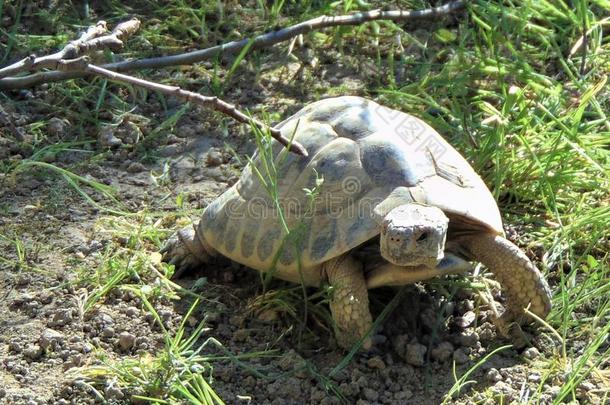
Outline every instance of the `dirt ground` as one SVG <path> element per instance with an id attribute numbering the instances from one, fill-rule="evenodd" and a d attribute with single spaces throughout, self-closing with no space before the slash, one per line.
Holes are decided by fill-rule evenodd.
<path id="1" fill-rule="evenodd" d="M 4 265 L 0 277 L 5 311 L 0 311 L 0 380 L 0 394 L 5 404 L 86 403 L 95 401 L 95 395 L 74 370 L 99 363 L 98 348 L 111 357 L 138 356 L 163 346 L 163 337 L 154 321 L 134 295 L 118 289 L 112 290 L 103 302 L 84 315 L 79 311 L 84 291 L 73 287 L 75 267 L 98 267 L 111 236 L 98 225 L 100 213 L 81 199 L 63 182 L 54 178 L 42 179 L 22 175 L 20 181 L 2 188 L 2 201 L 9 206 L 0 224 L 17 235 L 29 253 L 28 261 L 41 271 L 28 271 Z M 474 363 L 471 359 L 483 356 L 501 343 L 489 323 L 484 322 L 475 328 L 474 298 L 461 291 L 453 301 L 413 286 L 374 338 L 376 345 L 372 351 L 356 356 L 353 362 L 331 379 L 350 403 L 438 403 L 453 384 L 452 361 L 457 362 L 459 375 Z M 313 328 L 318 334 L 297 347 L 295 328 L 281 313 L 265 317 L 249 315 L 249 305 L 262 291 L 257 272 L 227 263 L 178 279 L 181 285 L 190 286 L 201 276 L 208 279 L 204 294 L 208 300 L 199 316 L 207 319 L 208 332 L 234 354 L 276 350 L 273 354 L 248 362 L 248 367 L 263 370 L 266 378 L 255 377 L 248 369 L 230 362 L 214 363 L 214 389 L 228 403 L 340 403 L 311 372 L 299 369 L 306 358 L 324 376 L 337 365 L 345 354 L 336 347 L 329 332 L 319 327 Z M 183 191 L 194 204 L 203 205 L 229 185 L 223 166 L 204 167 L 213 145 L 223 147 L 216 138 L 180 138 L 170 161 L 175 194 Z M 98 181 L 112 185 L 120 190 L 120 198 L 126 205 L 154 210 L 170 210 L 165 188 L 152 185 L 150 171 L 161 169 L 153 165 L 140 167 L 137 172 L 126 162 L 101 162 L 98 166 L 87 168 L 86 173 Z M 501 352 L 471 376 L 483 386 L 493 386 L 509 398 L 518 399 L 520 387 L 538 383 L 540 376 L 528 375 L 526 364 L 545 350 L 535 345 L 524 350 Z M 187 310 L 187 304 L 160 299 L 156 308 L 167 325 L 175 327 Z M 111 402 L 127 403 L 130 394 L 108 381 L 102 395 Z M 2 243 L 2 257 L 16 258 L 13 246 Z M 387 302 L 393 291 L 375 292 L 374 299 Z"/>
<path id="2" fill-rule="evenodd" d="M 111 288 L 91 309 L 83 310 L 97 283 L 86 284 L 87 276 L 95 277 L 116 250 L 131 246 L 123 221 L 137 225 L 139 220 L 109 213 L 89 203 L 60 176 L 35 168 L 0 177 L 0 236 L 0 291 L 0 404 L 145 403 L 132 397 L 143 393 L 122 386 L 119 380 L 90 372 L 98 366 L 124 359 L 145 359 L 164 347 L 164 333 L 138 296 L 126 288 Z M 477 294 L 461 279 L 407 287 L 398 305 L 375 333 L 373 350 L 357 354 L 347 366 L 328 377 L 347 354 L 338 348 L 327 325 L 311 314 L 305 327 L 278 306 L 262 311 L 253 310 L 264 291 L 258 273 L 230 262 L 221 262 L 173 280 L 187 289 L 198 283 L 198 291 L 205 299 L 188 322 L 187 333 L 203 318 L 207 327 L 202 338 L 216 338 L 225 348 L 206 347 L 210 355 L 264 353 L 237 361 L 222 359 L 210 361 L 213 371 L 212 389 L 228 404 L 329 404 L 342 403 L 373 404 L 439 404 L 461 375 L 494 350 L 508 342 L 497 337 L 488 310 L 481 310 Z M 144 117 L 159 119 L 160 103 L 152 98 L 151 104 L 136 107 L 120 127 L 88 136 L 98 140 L 74 151 L 64 150 L 47 158 L 49 163 L 69 167 L 80 176 L 114 187 L 122 207 L 131 212 L 150 213 L 139 218 L 165 238 L 184 224 L 184 212 L 188 210 L 193 221 L 209 202 L 237 180 L 244 162 L 234 158 L 251 153 L 254 145 L 246 139 L 247 128 L 192 107 L 182 116 L 169 135 L 160 137 L 143 151 L 137 148 L 137 132 L 149 133 Z M 325 54 L 322 68 L 313 69 L 316 78 L 300 79 L 301 63 L 287 63 L 285 70 L 270 69 L 254 85 L 247 75 L 224 98 L 258 113 L 264 100 L 265 109 L 285 118 L 312 100 L 339 94 L 366 95 L 367 78 L 338 54 Z M 492 356 L 467 378 L 475 382 L 449 403 L 502 403 L 525 402 L 536 394 L 542 403 L 550 403 L 559 390 L 560 381 L 550 378 L 544 385 L 535 365 L 555 349 L 546 335 L 525 331 L 526 340 Z M 188 295 L 179 300 L 159 296 L 153 302 L 165 328 L 175 331 L 193 300 Z M 6 136 L 0 138 L 1 159 L 14 163 L 32 156 L 32 149 L 16 145 Z M 52 130 L 59 139 L 77 138 L 76 126 L 57 112 Z M 372 292 L 373 313 L 376 317 L 397 293 L 391 288 Z M 577 400 L 587 404 L 599 401 L 600 387 L 586 380 Z M 154 288 L 159 279 L 152 273 L 129 276 L 122 284 L 147 284 Z M 48 110 L 14 113 L 22 126 L 46 117 Z M 149 242 L 139 247 L 157 264 L 161 245 Z M 45 88 L 11 94 L 15 97 L 45 97 Z M 90 188 L 84 187 L 103 207 L 112 203 Z M 294 286 L 275 281 L 269 291 L 285 291 Z M 90 160 L 91 152 L 107 151 L 98 159 Z M 175 100 L 168 100 L 174 111 L 182 105 Z M 297 306 L 297 315 L 301 317 L 303 306 Z"/>
<path id="3" fill-rule="evenodd" d="M 231 361 L 213 362 L 213 388 L 228 403 L 385 403 L 439 404 L 454 383 L 452 362 L 460 376 L 486 354 L 506 342 L 496 337 L 494 327 L 487 321 L 488 313 L 475 309 L 475 296 L 468 289 L 455 288 L 451 299 L 426 286 L 410 286 L 398 306 L 375 334 L 373 350 L 357 355 L 349 365 L 329 379 L 325 378 L 346 354 L 335 345 L 331 333 L 322 325 L 312 325 L 299 345 L 297 324 L 281 311 L 252 312 L 252 302 L 263 293 L 258 273 L 230 263 L 222 263 L 176 280 L 187 288 L 204 276 L 208 282 L 200 292 L 207 298 L 197 317 L 206 319 L 206 337 L 215 337 L 233 355 L 273 350 L 267 355 L 246 361 L 247 367 Z M 62 179 L 36 172 L 2 179 L 1 199 L 4 213 L 0 220 L 4 232 L 23 242 L 27 262 L 35 271 L 9 265 L 19 260 L 15 245 L 4 239 L 0 245 L 2 257 L 14 260 L 3 263 L 0 278 L 4 311 L 0 311 L 1 401 L 12 404 L 81 403 L 100 401 L 100 396 L 111 403 L 129 403 L 136 392 L 125 391 L 115 380 L 98 384 L 98 394 L 81 374 L 81 370 L 112 359 L 143 356 L 163 347 L 163 334 L 139 299 L 131 292 L 116 288 L 91 310 L 83 314 L 82 305 L 88 290 L 76 282 L 77 274 L 98 268 L 120 233 L 99 219 L 112 217 L 87 203 Z M 119 190 L 118 199 L 130 209 L 165 213 L 160 217 L 172 218 L 177 195 L 182 194 L 190 208 L 202 208 L 236 180 L 240 166 L 225 147 L 227 141 L 241 153 L 252 147 L 235 136 L 227 138 L 212 130 L 202 131 L 196 111 L 183 116 L 174 134 L 156 146 L 163 163 L 143 164 L 135 160 L 137 153 L 126 149 L 113 151 L 106 160 L 87 164 L 79 173 Z M 477 395 L 460 400 L 495 403 L 494 394 L 511 401 L 527 398 L 536 389 L 541 377 L 528 369 L 528 364 L 550 349 L 543 339 L 534 338 L 528 345 L 496 354 L 469 377 L 477 382 Z M 190 302 L 188 296 L 179 302 L 161 298 L 154 303 L 167 328 L 177 327 Z M 380 290 L 372 294 L 376 316 L 394 294 L 394 290 Z M 63 152 L 54 157 L 56 163 L 80 161 L 86 154 Z M 150 174 L 162 172 L 167 165 L 172 185 L 159 185 Z M 300 98 L 284 102 L 283 110 L 292 112 L 308 100 Z M 549 383 L 541 398 L 550 400 L 556 387 Z M 18 151 L 11 151 L 12 159 L 20 159 Z M 287 288 L 287 284 L 277 283 L 272 288 Z M 129 132 L 116 130 L 117 138 Z M 170 228 L 180 227 L 168 219 Z"/>

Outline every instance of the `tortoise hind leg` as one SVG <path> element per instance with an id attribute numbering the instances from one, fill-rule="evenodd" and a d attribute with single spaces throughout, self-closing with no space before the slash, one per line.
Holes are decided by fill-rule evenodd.
<path id="1" fill-rule="evenodd" d="M 215 252 L 199 234 L 195 225 L 193 224 L 182 229 L 172 236 L 166 243 L 160 252 L 163 254 L 163 260 L 176 266 L 177 271 L 174 276 L 178 276 L 185 271 L 199 267 L 201 264 L 210 262 L 211 258 L 215 256 Z"/>
<path id="2" fill-rule="evenodd" d="M 368 332 L 372 325 L 372 318 L 369 307 L 368 293 L 362 264 L 349 255 L 342 255 L 323 264 L 323 270 L 327 276 L 329 282 L 333 288 L 333 295 L 330 301 L 330 308 L 335 324 L 335 336 L 340 347 L 349 350 L 362 337 Z M 369 338 L 364 341 L 362 348 L 368 350 L 372 344 Z"/>

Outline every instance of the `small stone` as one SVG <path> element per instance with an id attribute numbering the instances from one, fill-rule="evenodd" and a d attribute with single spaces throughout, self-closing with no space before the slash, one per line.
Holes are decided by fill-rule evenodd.
<path id="1" fill-rule="evenodd" d="M 379 396 L 378 392 L 376 390 L 369 388 L 364 388 L 362 392 L 363 395 L 366 400 L 371 401 L 373 402 L 378 400 Z"/>
<path id="2" fill-rule="evenodd" d="M 113 325 L 114 323 L 114 319 L 109 315 L 105 313 L 100 313 L 97 317 L 97 323 L 101 325 Z"/>
<path id="3" fill-rule="evenodd" d="M 275 321 L 279 319 L 279 315 L 277 311 L 271 308 L 267 309 L 265 309 L 257 313 L 257 319 L 264 322 L 268 322 L 270 323 Z M 210 320 L 208 315 L 208 321 Z"/>
<path id="4" fill-rule="evenodd" d="M 39 359 L 43 352 L 41 347 L 37 344 L 29 344 L 23 352 L 24 356 L 29 359 L 31 360 L 35 360 Z"/>
<path id="5" fill-rule="evenodd" d="M 47 131 L 50 135 L 55 136 L 61 138 L 65 138 L 67 135 L 67 130 L 69 126 L 69 122 L 67 120 L 54 117 L 48 121 L 47 126 Z"/>
<path id="6" fill-rule="evenodd" d="M 453 352 L 453 359 L 456 363 L 457 364 L 464 364 L 468 362 L 469 360 L 469 356 L 462 350 L 464 349 L 459 348 Z"/>
<path id="7" fill-rule="evenodd" d="M 287 371 L 295 369 L 304 365 L 304 360 L 295 350 L 291 349 L 291 350 L 287 352 L 279 359 L 278 363 L 278 367 L 283 371 Z"/>
<path id="8" fill-rule="evenodd" d="M 105 397 L 107 400 L 116 399 L 121 399 L 124 397 L 124 393 L 120 390 L 120 388 L 113 384 L 107 386 L 104 390 Z"/>
<path id="9" fill-rule="evenodd" d="M 458 334 L 454 336 L 453 341 L 460 346 L 467 347 L 475 347 L 479 341 L 479 335 L 475 332 L 467 330 L 468 331 L 463 331 Z"/>
<path id="10" fill-rule="evenodd" d="M 142 163 L 138 162 L 132 162 L 132 163 L 128 165 L 126 171 L 130 173 L 137 173 L 146 170 L 146 168 Z"/>
<path id="11" fill-rule="evenodd" d="M 403 334 L 395 336 L 392 340 L 391 339 L 393 348 L 398 355 L 404 359 L 405 355 L 406 345 L 409 340 L 409 339 L 408 335 L 404 334 Z"/>
<path id="12" fill-rule="evenodd" d="M 14 353 L 18 353 L 22 352 L 23 348 L 23 346 L 21 342 L 18 338 L 11 338 L 11 339 L 8 344 L 8 350 Z"/>
<path id="13" fill-rule="evenodd" d="M 64 336 L 59 332 L 52 329 L 45 329 L 42 333 L 39 342 L 40 347 L 44 350 L 53 349 L 51 348 L 56 348 L 62 345 L 64 341 Z"/>
<path id="14" fill-rule="evenodd" d="M 431 358 L 439 362 L 443 362 L 447 360 L 452 356 L 454 349 L 453 345 L 449 342 L 442 342 L 437 346 L 431 350 Z"/>
<path id="15" fill-rule="evenodd" d="M 367 364 L 369 368 L 382 370 L 386 368 L 386 366 L 384 362 L 381 358 L 380 356 L 375 356 L 368 359 Z"/>
<path id="16" fill-rule="evenodd" d="M 474 322 L 476 318 L 476 314 L 472 311 L 467 311 L 464 315 L 460 317 L 456 317 L 454 321 L 457 326 L 463 329 L 464 329 L 468 327 Z"/>
<path id="17" fill-rule="evenodd" d="M 131 317 L 135 317 L 140 314 L 138 313 L 140 312 L 138 308 L 134 306 L 130 306 L 126 308 L 125 313 L 127 316 Z"/>
<path id="18" fill-rule="evenodd" d="M 433 331 L 437 329 L 439 324 L 439 315 L 432 307 L 427 307 L 419 314 L 419 318 L 422 323 L 429 331 Z"/>
<path id="19" fill-rule="evenodd" d="M 492 383 L 495 383 L 503 380 L 503 378 L 499 371 L 495 368 L 490 368 L 487 372 L 485 376 L 486 380 Z"/>
<path id="20" fill-rule="evenodd" d="M 461 313 L 466 313 L 466 312 L 474 310 L 474 301 L 469 299 L 468 299 L 461 301 L 458 307 L 458 311 Z"/>
<path id="21" fill-rule="evenodd" d="M 112 148 L 120 146 L 122 143 L 122 141 L 114 135 L 116 130 L 116 126 L 109 125 L 100 129 L 98 136 L 98 142 L 101 147 L 106 148 Z"/>
<path id="22" fill-rule="evenodd" d="M 398 401 L 404 401 L 409 399 L 413 396 L 413 392 L 409 390 L 402 390 L 404 391 L 399 391 L 394 394 L 394 399 Z"/>
<path id="23" fill-rule="evenodd" d="M 506 398 L 506 400 L 510 401 L 514 398 L 516 397 L 516 392 L 510 385 L 505 382 L 501 381 L 498 381 L 491 389 L 496 393 L 504 395 Z"/>
<path id="24" fill-rule="evenodd" d="M 541 381 L 541 377 L 540 374 L 536 373 L 531 373 L 533 374 L 528 375 L 528 381 L 535 383 L 537 383 Z"/>
<path id="25" fill-rule="evenodd" d="M 523 356 L 528 359 L 532 360 L 540 356 L 540 354 L 539 350 L 535 347 L 531 347 L 526 349 L 523 351 Z"/>
<path id="26" fill-rule="evenodd" d="M 477 327 L 477 332 L 481 341 L 493 341 L 495 340 L 497 336 L 495 328 L 492 324 L 488 323 L 485 323 L 478 328 Z"/>
<path id="27" fill-rule="evenodd" d="M 106 339 L 111 338 L 114 336 L 115 332 L 114 328 L 109 326 L 108 326 L 104 328 L 101 333 L 101 337 Z"/>
<path id="28" fill-rule="evenodd" d="M 126 331 L 119 333 L 119 337 L 118 342 L 119 346 L 122 350 L 127 351 L 134 347 L 136 336 Z"/>
<path id="29" fill-rule="evenodd" d="M 73 310 L 71 309 L 60 309 L 55 312 L 55 313 L 50 323 L 51 326 L 64 326 L 72 322 L 73 316 Z"/>
<path id="30" fill-rule="evenodd" d="M 218 150 L 214 148 L 210 149 L 206 156 L 206 165 L 209 167 L 213 167 L 221 165 L 224 161 L 222 153 Z"/>
<path id="31" fill-rule="evenodd" d="M 422 366 L 425 361 L 425 354 L 427 350 L 426 346 L 419 343 L 412 343 L 406 345 L 405 359 L 407 363 L 416 366 Z"/>

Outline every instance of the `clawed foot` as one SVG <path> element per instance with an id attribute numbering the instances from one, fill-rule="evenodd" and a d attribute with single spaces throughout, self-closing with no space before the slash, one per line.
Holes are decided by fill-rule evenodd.
<path id="1" fill-rule="evenodd" d="M 199 239 L 193 226 L 189 226 L 180 230 L 169 239 L 161 250 L 164 261 L 175 266 L 176 270 L 175 276 L 181 276 L 185 271 L 197 268 L 202 264 L 210 261 L 210 256 L 205 250 L 203 245 Z"/>
<path id="2" fill-rule="evenodd" d="M 531 336 L 530 336 L 524 331 L 519 322 L 515 321 L 514 315 L 507 313 L 498 318 L 493 319 L 492 322 L 496 327 L 497 332 L 501 337 L 510 341 L 517 350 L 528 345 Z"/>

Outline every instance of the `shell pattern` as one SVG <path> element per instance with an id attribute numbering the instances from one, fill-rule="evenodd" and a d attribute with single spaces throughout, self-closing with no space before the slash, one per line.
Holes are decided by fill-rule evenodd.
<path id="1" fill-rule="evenodd" d="M 438 207 L 463 228 L 502 234 L 502 222 L 493 196 L 465 159 L 428 125 L 418 118 L 380 105 L 364 98 L 347 96 L 325 99 L 311 104 L 276 126 L 285 136 L 301 143 L 308 151 L 310 157 L 304 158 L 287 152 L 278 144 L 274 146 L 278 201 L 291 234 L 287 238 L 280 223 L 277 206 L 256 171 L 248 164 L 239 181 L 209 205 L 204 212 L 199 231 L 210 245 L 228 258 L 261 271 L 267 271 L 275 266 L 279 273 L 295 275 L 298 261 L 306 277 L 324 262 L 355 248 L 379 234 L 379 216 L 398 205 L 413 201 Z M 255 156 L 252 163 L 262 174 L 266 173 L 260 156 Z M 316 188 L 316 179 L 323 179 L 313 199 L 303 190 Z"/>

